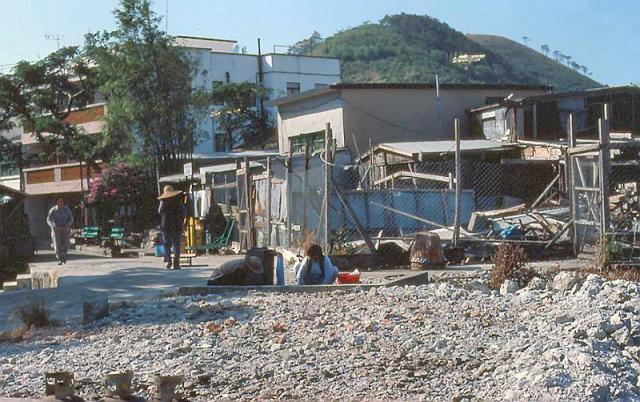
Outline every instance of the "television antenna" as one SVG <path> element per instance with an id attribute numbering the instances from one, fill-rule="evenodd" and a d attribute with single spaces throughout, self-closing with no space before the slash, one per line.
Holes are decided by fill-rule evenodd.
<path id="1" fill-rule="evenodd" d="M 55 40 L 56 42 L 57 49 L 61 48 L 60 47 L 60 39 L 64 38 L 63 37 L 63 35 L 59 34 L 46 34 L 44 35 L 46 40 Z"/>

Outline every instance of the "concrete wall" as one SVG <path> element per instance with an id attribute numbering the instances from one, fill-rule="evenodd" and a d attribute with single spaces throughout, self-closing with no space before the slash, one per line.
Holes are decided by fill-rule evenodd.
<path id="1" fill-rule="evenodd" d="M 295 82 L 299 83 L 301 92 L 311 90 L 316 88 L 316 84 L 327 85 L 340 82 L 340 65 L 338 59 L 291 55 L 282 55 L 270 54 L 264 56 L 264 82 L 265 86 L 272 89 L 272 99 L 278 98 L 287 95 L 287 82 Z"/>
<path id="2" fill-rule="evenodd" d="M 342 96 L 344 107 L 344 130 L 346 139 L 346 146 L 355 151 L 353 136 L 357 138 L 357 147 L 361 150 L 368 149 L 370 141 L 373 145 L 384 142 L 421 141 L 454 139 L 454 118 L 461 118 L 462 132 L 466 133 L 467 126 L 465 110 L 485 105 L 487 97 L 505 97 L 513 92 L 515 97 L 522 97 L 541 94 L 545 92 L 541 90 L 479 89 L 451 89 L 441 90 L 439 104 L 435 89 L 342 89 Z"/>
<path id="3" fill-rule="evenodd" d="M 338 98 L 336 92 L 331 92 L 326 95 L 307 99 L 279 111 L 277 118 L 279 142 L 279 152 L 284 153 L 289 152 L 289 138 L 295 136 L 306 133 L 310 133 L 324 130 L 327 122 L 331 124 L 333 138 L 336 138 L 338 147 L 344 147 L 345 143 L 343 123 L 343 105 L 342 100 Z"/>

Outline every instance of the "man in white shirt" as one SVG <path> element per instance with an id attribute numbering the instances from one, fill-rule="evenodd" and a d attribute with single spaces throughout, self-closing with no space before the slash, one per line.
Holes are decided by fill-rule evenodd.
<path id="1" fill-rule="evenodd" d="M 65 204 L 65 200 L 61 197 L 57 199 L 56 205 L 51 208 L 47 217 L 47 222 L 51 229 L 51 233 L 54 250 L 59 265 L 67 262 L 67 255 L 69 246 L 70 232 L 70 228 L 74 221 L 73 213 L 71 211 Z"/>

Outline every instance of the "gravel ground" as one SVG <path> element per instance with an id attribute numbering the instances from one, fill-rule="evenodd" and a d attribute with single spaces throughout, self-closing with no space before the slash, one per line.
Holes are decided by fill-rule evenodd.
<path id="1" fill-rule="evenodd" d="M 47 333 L 34 333 L 30 339 L 17 344 L 0 344 L 0 397 L 42 397 L 44 386 L 43 373 L 67 369 L 75 373 L 79 395 L 93 400 L 102 394 L 101 375 L 112 370 L 134 369 L 137 395 L 150 395 L 153 373 L 180 374 L 186 376 L 186 391 L 190 400 L 239 399 L 389 400 L 640 400 L 639 375 L 640 365 L 640 285 L 623 281 L 605 282 L 594 274 L 585 279 L 564 271 L 549 282 L 537 278 L 524 290 L 507 281 L 499 291 L 488 291 L 482 278 L 461 282 L 446 281 L 418 287 L 380 288 L 365 292 L 339 292 L 319 294 L 262 294 L 177 298 L 119 305 L 109 317 L 82 329 L 61 329 Z"/>

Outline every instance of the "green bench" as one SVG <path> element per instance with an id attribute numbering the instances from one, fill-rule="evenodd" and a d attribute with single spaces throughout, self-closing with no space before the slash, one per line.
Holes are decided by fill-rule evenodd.
<path id="1" fill-rule="evenodd" d="M 84 242 L 88 243 L 92 242 L 96 242 L 100 240 L 99 235 L 100 230 L 98 226 L 84 226 L 81 231 L 79 238 L 83 239 Z"/>
<path id="2" fill-rule="evenodd" d="M 110 231 L 110 235 L 107 237 L 102 237 L 101 240 L 106 241 L 111 241 L 114 246 L 120 243 L 121 245 L 124 241 L 125 237 L 125 229 L 122 227 L 112 227 Z"/>

